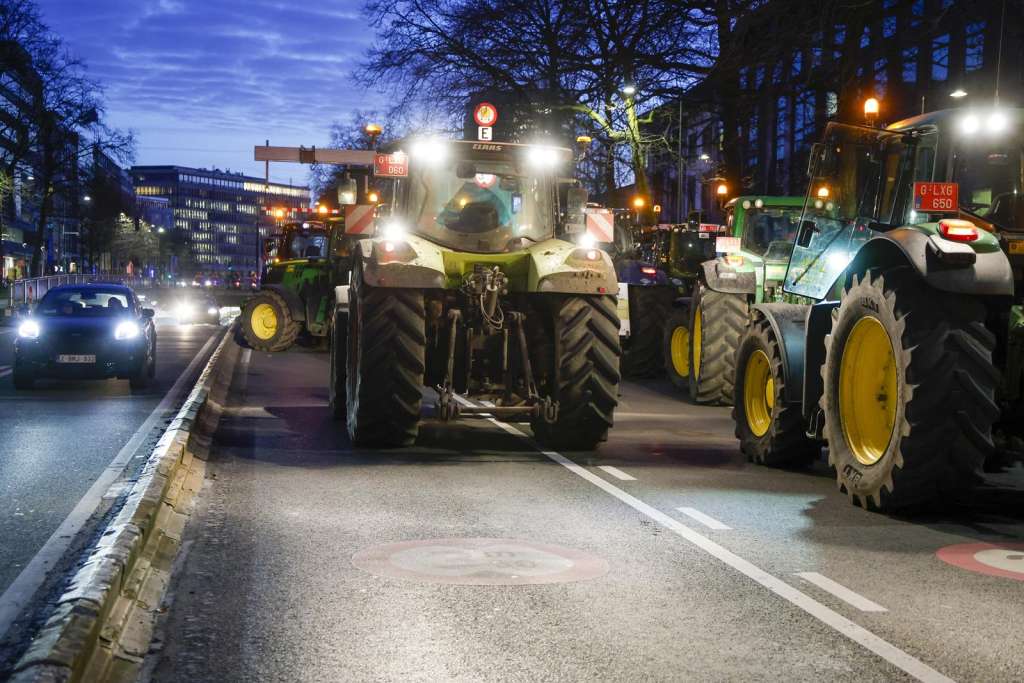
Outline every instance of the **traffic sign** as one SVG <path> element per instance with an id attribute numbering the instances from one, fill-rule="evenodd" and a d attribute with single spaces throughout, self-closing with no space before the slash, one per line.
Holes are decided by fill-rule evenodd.
<path id="1" fill-rule="evenodd" d="M 488 102 L 481 102 L 474 108 L 474 120 L 478 126 L 485 127 L 492 127 L 498 121 L 498 112 L 496 107 L 492 104 Z"/>
<path id="2" fill-rule="evenodd" d="M 351 234 L 368 235 L 372 233 L 374 222 L 374 205 L 350 205 L 346 206 L 345 219 L 345 230 L 346 234 Z"/>
<path id="3" fill-rule="evenodd" d="M 584 210 L 586 218 L 585 223 L 586 233 L 593 237 L 596 242 L 604 242 L 611 243 L 614 239 L 614 214 L 610 209 L 596 208 L 588 208 Z"/>
<path id="4" fill-rule="evenodd" d="M 942 182 L 914 182 L 914 209 L 919 212 L 930 213 L 949 213 L 958 211 L 958 184 Z"/>
<path id="5" fill-rule="evenodd" d="M 939 559 L 951 565 L 978 573 L 1024 581 L 1024 543 L 986 543 L 982 542 L 951 545 L 939 549 L 936 554 Z"/>
<path id="6" fill-rule="evenodd" d="M 389 177 L 404 177 L 408 176 L 408 156 L 400 151 L 395 153 L 389 154 L 379 153 L 375 155 L 374 162 L 374 173 L 376 176 Z"/>
<path id="7" fill-rule="evenodd" d="M 483 141 L 491 141 L 493 138 L 493 128 L 489 126 L 478 126 L 478 140 Z"/>

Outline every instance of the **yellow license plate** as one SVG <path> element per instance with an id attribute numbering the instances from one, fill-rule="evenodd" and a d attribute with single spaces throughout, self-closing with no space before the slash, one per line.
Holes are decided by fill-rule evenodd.
<path id="1" fill-rule="evenodd" d="M 1012 254 L 1024 254 L 1024 240 L 1016 240 L 1008 242 L 1009 248 L 1009 252 Z"/>

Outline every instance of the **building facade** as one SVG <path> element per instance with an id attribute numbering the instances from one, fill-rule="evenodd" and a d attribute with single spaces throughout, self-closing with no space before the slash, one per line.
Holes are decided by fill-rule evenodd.
<path id="1" fill-rule="evenodd" d="M 229 172 L 173 166 L 135 166 L 131 170 L 135 191 L 139 198 L 158 197 L 167 199 L 173 214 L 173 238 L 186 244 L 189 263 L 179 263 L 181 272 L 258 271 L 261 252 L 260 236 L 268 234 L 274 223 L 269 207 L 298 208 L 309 205 L 310 188 L 266 182 L 262 179 Z"/>
<path id="2" fill-rule="evenodd" d="M 884 0 L 868 3 L 821 2 L 767 3 L 763 12 L 752 15 L 738 31 L 745 55 L 762 55 L 762 60 L 744 63 L 735 70 L 734 136 L 726 136 L 722 113 L 726 106 L 717 90 L 702 85 L 661 107 L 653 123 L 666 133 L 666 149 L 647 156 L 654 203 L 661 203 L 675 220 L 696 209 L 715 214 L 719 206 L 714 187 L 729 175 L 729 197 L 741 194 L 803 195 L 808 152 L 830 120 L 863 123 L 862 104 L 870 96 L 881 100 L 880 123 L 889 123 L 927 111 L 957 107 L 993 106 L 998 76 L 1001 106 L 1024 106 L 1024 1 L 1007 0 L 1005 22 L 1002 17 L 1003 3 L 991 0 Z"/>

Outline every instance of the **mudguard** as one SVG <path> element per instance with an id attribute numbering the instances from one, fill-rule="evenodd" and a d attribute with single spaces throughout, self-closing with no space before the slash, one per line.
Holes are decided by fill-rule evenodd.
<path id="1" fill-rule="evenodd" d="M 707 287 L 717 292 L 739 294 L 756 294 L 756 274 L 752 271 L 737 272 L 719 260 L 715 259 L 701 263 L 703 274 L 703 281 Z"/>
<path id="2" fill-rule="evenodd" d="M 272 291 L 278 294 L 284 299 L 288 306 L 292 319 L 298 321 L 306 321 L 306 315 L 305 307 L 302 300 L 293 289 L 279 285 L 272 284 L 263 286 L 262 289 Z"/>
<path id="3" fill-rule="evenodd" d="M 846 271 L 847 276 L 875 267 L 889 267 L 905 263 L 910 264 L 928 284 L 940 290 L 975 295 L 1012 296 L 1014 287 L 1012 270 L 1005 254 L 999 248 L 974 250 L 969 245 L 951 241 L 927 232 L 911 228 L 898 228 L 873 237 L 862 246 Z"/>
<path id="4" fill-rule="evenodd" d="M 357 246 L 356 253 L 362 260 L 362 280 L 373 287 L 413 288 L 443 288 L 446 282 L 442 248 L 415 236 L 408 236 L 400 240 L 386 240 L 379 238 L 361 240 Z"/>
<path id="5" fill-rule="evenodd" d="M 818 421 L 814 419 L 819 409 L 819 401 L 823 393 L 823 376 L 821 370 L 824 366 L 826 353 L 825 338 L 832 330 L 832 311 L 839 306 L 839 301 L 822 301 L 811 305 L 807 317 L 804 350 L 804 368 L 811 368 L 812 372 L 805 372 L 802 383 L 803 416 L 806 424 L 818 425 Z"/>
<path id="6" fill-rule="evenodd" d="M 783 376 L 785 380 L 786 394 L 783 398 L 788 403 L 801 403 L 804 374 L 804 357 L 806 324 L 810 307 L 805 305 L 780 303 L 765 303 L 753 306 L 753 314 L 766 320 L 770 325 L 776 338 L 780 343 L 782 354 Z"/>

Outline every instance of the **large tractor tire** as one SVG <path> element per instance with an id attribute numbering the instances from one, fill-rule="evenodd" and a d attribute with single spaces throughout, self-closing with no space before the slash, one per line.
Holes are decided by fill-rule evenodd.
<path id="1" fill-rule="evenodd" d="M 741 451 L 753 462 L 772 467 L 797 467 L 805 465 L 820 454 L 820 444 L 806 437 L 801 414 L 801 406 L 797 403 L 788 403 L 784 400 L 786 379 L 783 370 L 781 345 L 768 321 L 760 319 L 753 322 L 739 342 L 736 360 L 735 402 L 732 413 L 735 424 L 735 433 L 740 442 Z"/>
<path id="2" fill-rule="evenodd" d="M 731 405 L 733 401 L 736 361 L 736 352 L 740 338 L 748 326 L 749 307 L 746 295 L 717 292 L 702 285 L 697 287 L 691 305 L 691 351 L 689 391 L 692 399 L 701 404 Z"/>
<path id="3" fill-rule="evenodd" d="M 332 418 L 336 420 L 344 419 L 347 411 L 346 401 L 347 361 L 346 357 L 347 319 L 347 313 L 336 309 L 334 315 L 329 336 L 330 370 L 329 383 L 329 405 Z"/>
<path id="4" fill-rule="evenodd" d="M 413 445 L 418 434 L 425 367 L 425 317 L 424 296 L 421 290 L 373 287 L 362 281 L 360 270 L 353 274 L 348 320 L 346 393 L 348 434 L 354 444 L 366 446 L 397 447 Z"/>
<path id="5" fill-rule="evenodd" d="M 630 285 L 629 290 L 629 311 L 630 333 L 628 344 L 622 353 L 621 366 L 623 375 L 632 378 L 649 378 L 659 376 L 664 366 L 664 361 L 662 348 L 664 323 L 674 290 L 666 287 L 643 287 Z"/>
<path id="6" fill-rule="evenodd" d="M 613 413 L 616 406 L 620 378 L 619 363 L 621 353 L 618 334 L 619 326 L 615 298 L 607 296 L 563 296 L 554 298 L 549 312 L 548 329 L 551 347 L 550 366 L 543 374 L 546 380 L 542 391 L 559 403 L 557 422 L 549 423 L 539 417 L 533 419 L 532 428 L 539 441 L 551 447 L 570 450 L 590 450 L 606 439 L 608 430 L 613 424 Z"/>
<path id="7" fill-rule="evenodd" d="M 992 360 L 996 337 L 985 327 L 986 309 L 977 298 L 935 290 L 922 281 L 909 267 L 900 267 L 853 277 L 833 314 L 832 329 L 825 342 L 824 389 L 821 401 L 830 462 L 835 468 L 839 485 L 861 506 L 881 510 L 901 510 L 945 501 L 978 482 L 983 462 L 993 448 L 992 426 L 999 414 L 995 398 L 1000 375 Z"/>
<path id="8" fill-rule="evenodd" d="M 686 309 L 674 309 L 666 321 L 663 332 L 663 348 L 664 366 L 666 374 L 674 386 L 681 392 L 689 393 L 690 373 L 690 312 Z"/>
<path id="9" fill-rule="evenodd" d="M 301 325 L 292 318 L 291 312 L 284 298 L 275 291 L 264 290 L 249 298 L 246 302 L 241 315 L 241 329 L 244 340 L 253 349 L 266 352 L 277 352 L 286 350 L 293 345 L 301 330 Z"/>

